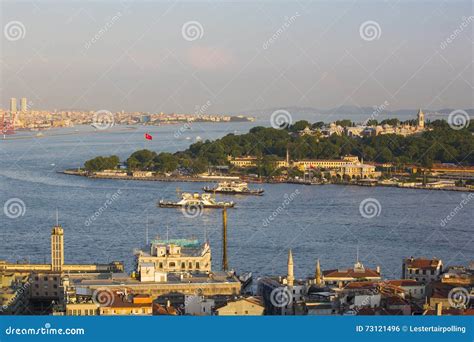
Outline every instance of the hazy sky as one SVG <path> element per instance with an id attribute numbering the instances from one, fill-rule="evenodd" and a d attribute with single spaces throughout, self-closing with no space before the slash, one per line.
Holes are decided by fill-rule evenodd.
<path id="1" fill-rule="evenodd" d="M 137 111 L 192 112 L 210 100 L 209 113 L 243 112 L 255 109 L 294 106 L 328 108 L 344 105 L 374 106 L 389 102 L 388 110 L 404 108 L 473 108 L 473 14 L 471 1 L 380 1 L 301 1 L 227 2 L 101 1 L 95 2 L 1 1 L 1 107 L 6 108 L 10 97 L 29 97 L 34 108 L 74 108 Z M 5 30 L 11 21 L 19 21 L 24 27 L 24 37 L 18 40 Z M 190 34 L 183 36 L 182 26 L 189 21 L 197 21 L 198 39 Z M 380 28 L 369 23 L 369 31 L 360 33 L 361 24 L 373 20 Z M 370 24 L 375 28 L 376 37 L 370 36 Z M 455 38 L 449 43 L 445 40 L 451 35 Z"/>

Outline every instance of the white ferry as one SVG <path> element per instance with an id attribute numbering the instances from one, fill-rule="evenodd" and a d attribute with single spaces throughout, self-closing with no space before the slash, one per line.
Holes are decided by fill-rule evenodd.
<path id="1" fill-rule="evenodd" d="M 213 188 L 209 187 L 205 187 L 202 189 L 206 192 L 213 193 L 236 194 L 249 195 L 263 195 L 264 189 L 249 189 L 249 188 L 246 182 L 233 182 L 235 181 L 230 182 L 226 181 L 227 182 L 220 182 L 217 186 Z"/>
<path id="2" fill-rule="evenodd" d="M 190 207 L 213 208 L 221 208 L 234 207 L 235 205 L 234 201 L 226 202 L 219 202 L 214 199 L 210 194 L 203 194 L 201 195 L 197 193 L 192 194 L 188 193 L 183 193 L 180 201 L 175 202 L 160 200 L 158 206 L 163 208 L 182 207 Z"/>

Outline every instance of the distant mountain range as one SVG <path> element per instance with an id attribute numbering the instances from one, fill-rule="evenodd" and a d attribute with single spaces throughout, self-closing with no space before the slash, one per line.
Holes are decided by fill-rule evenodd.
<path id="1" fill-rule="evenodd" d="M 270 108 L 245 112 L 245 115 L 253 116 L 262 120 L 268 120 L 273 112 L 280 110 L 288 111 L 291 115 L 293 122 L 300 120 L 306 120 L 310 122 L 322 121 L 327 122 L 343 119 L 350 119 L 356 122 L 362 122 L 369 118 L 373 118 L 379 120 L 390 118 L 397 118 L 401 120 L 415 119 L 419 109 L 403 109 L 391 111 L 384 109 L 379 109 L 371 107 L 343 106 L 327 109 L 321 109 L 310 107 L 304 107 L 290 106 L 292 107 Z M 451 112 L 458 109 L 447 108 L 435 110 L 422 108 L 427 120 L 446 119 Z M 474 119 L 474 109 L 461 109 L 468 113 Z"/>

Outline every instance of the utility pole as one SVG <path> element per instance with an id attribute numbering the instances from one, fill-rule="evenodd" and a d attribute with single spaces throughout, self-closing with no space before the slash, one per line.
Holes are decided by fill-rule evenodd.
<path id="1" fill-rule="evenodd" d="M 223 212 L 223 223 L 222 250 L 222 270 L 227 272 L 228 268 L 227 251 L 227 211 L 226 207 L 224 207 Z"/>

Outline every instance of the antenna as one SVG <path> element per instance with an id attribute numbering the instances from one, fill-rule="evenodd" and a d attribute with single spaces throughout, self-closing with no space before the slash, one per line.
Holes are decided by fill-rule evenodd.
<path id="1" fill-rule="evenodd" d="M 56 208 L 56 226 L 59 226 L 59 217 L 58 208 Z"/>
<path id="2" fill-rule="evenodd" d="M 356 257 L 357 265 L 359 262 L 359 245 L 357 245 L 357 250 Z"/>

